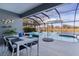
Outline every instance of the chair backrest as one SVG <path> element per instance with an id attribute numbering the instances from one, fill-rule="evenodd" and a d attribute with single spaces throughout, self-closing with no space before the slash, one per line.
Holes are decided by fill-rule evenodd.
<path id="1" fill-rule="evenodd" d="M 9 39 L 8 43 L 12 48 L 12 43 Z"/>
<path id="2" fill-rule="evenodd" d="M 6 38 L 7 37 L 3 36 L 4 44 L 7 46 L 8 43 Z"/>
<path id="3" fill-rule="evenodd" d="M 10 41 L 7 37 L 8 47 L 8 49 L 12 52 L 13 49 L 11 39 Z"/>

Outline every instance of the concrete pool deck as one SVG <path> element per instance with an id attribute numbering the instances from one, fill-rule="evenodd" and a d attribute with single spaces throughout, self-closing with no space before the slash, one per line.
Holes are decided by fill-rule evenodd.
<path id="1" fill-rule="evenodd" d="M 79 42 L 71 42 L 60 40 L 55 40 L 52 42 L 45 42 L 41 39 L 46 36 L 44 35 L 43 35 L 39 37 L 39 56 L 79 56 Z M 37 50 L 36 45 L 32 47 L 32 56 L 36 56 L 36 54 L 37 56 L 36 51 L 37 53 L 36 48 Z M 27 56 L 27 53 L 25 48 L 24 50 L 20 51 L 20 56 Z M 4 46 L 5 47 L 1 46 L 0 47 L 0 55 L 3 55 L 3 51 L 4 52 L 6 47 Z M 12 54 L 7 50 L 7 55 L 9 56 Z M 4 53 L 4 57 L 6 54 L 6 53 Z M 16 57 L 16 54 L 15 55 Z"/>
<path id="2" fill-rule="evenodd" d="M 39 47 L 39 56 L 79 56 L 79 43 L 66 42 L 66 41 L 55 40 L 52 42 L 43 42 L 41 39 L 39 42 L 40 46 Z M 36 45 L 32 47 L 32 56 L 36 56 Z M 24 50 L 20 51 L 20 56 L 27 56 L 27 53 L 25 48 Z M 3 53 L 5 49 L 2 49 L 2 46 L 0 46 L 0 55 L 2 55 L 2 53 Z M 8 51 L 7 50 L 8 54 L 7 55 L 10 56 L 12 54 Z M 3 54 L 5 55 L 7 54 Z M 4 48 L 5 48 L 5 47 L 4 46 Z M 16 57 L 16 54 L 15 55 Z"/>

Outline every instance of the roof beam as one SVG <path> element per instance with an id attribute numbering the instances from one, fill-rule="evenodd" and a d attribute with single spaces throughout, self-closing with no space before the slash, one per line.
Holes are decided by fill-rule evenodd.
<path id="1" fill-rule="evenodd" d="M 38 18 L 45 24 L 41 18 L 35 15 L 32 15 L 37 18 Z"/>
<path id="2" fill-rule="evenodd" d="M 48 17 L 49 20 L 51 18 L 46 14 L 42 12 L 40 13 L 44 15 L 47 17 Z"/>
<path id="3" fill-rule="evenodd" d="M 61 20 L 61 16 L 58 10 L 55 8 L 55 12 L 56 11 L 58 15 L 60 20 Z"/>
<path id="4" fill-rule="evenodd" d="M 32 9 L 21 14 L 20 13 L 20 17 L 24 17 L 38 12 L 42 11 L 55 6 L 62 4 L 63 3 L 43 3 L 43 4 L 36 7 Z"/>
<path id="5" fill-rule="evenodd" d="M 28 17 L 26 18 L 34 20 L 38 25 L 40 25 L 35 19 Z"/>

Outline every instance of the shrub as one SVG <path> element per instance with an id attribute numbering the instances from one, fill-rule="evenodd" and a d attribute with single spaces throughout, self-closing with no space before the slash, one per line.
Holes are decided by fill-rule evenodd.
<path id="1" fill-rule="evenodd" d="M 23 28 L 24 32 L 36 32 L 36 29 L 31 27 L 25 27 Z"/>
<path id="2" fill-rule="evenodd" d="M 16 31 L 12 29 L 8 29 L 4 31 L 3 34 L 6 35 L 11 35 L 16 34 Z"/>

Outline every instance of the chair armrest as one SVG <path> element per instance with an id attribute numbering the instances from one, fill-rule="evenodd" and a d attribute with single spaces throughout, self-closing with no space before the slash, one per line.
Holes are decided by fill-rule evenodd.
<path id="1" fill-rule="evenodd" d="M 26 48 L 30 48 L 26 45 L 21 45 L 24 46 Z"/>

